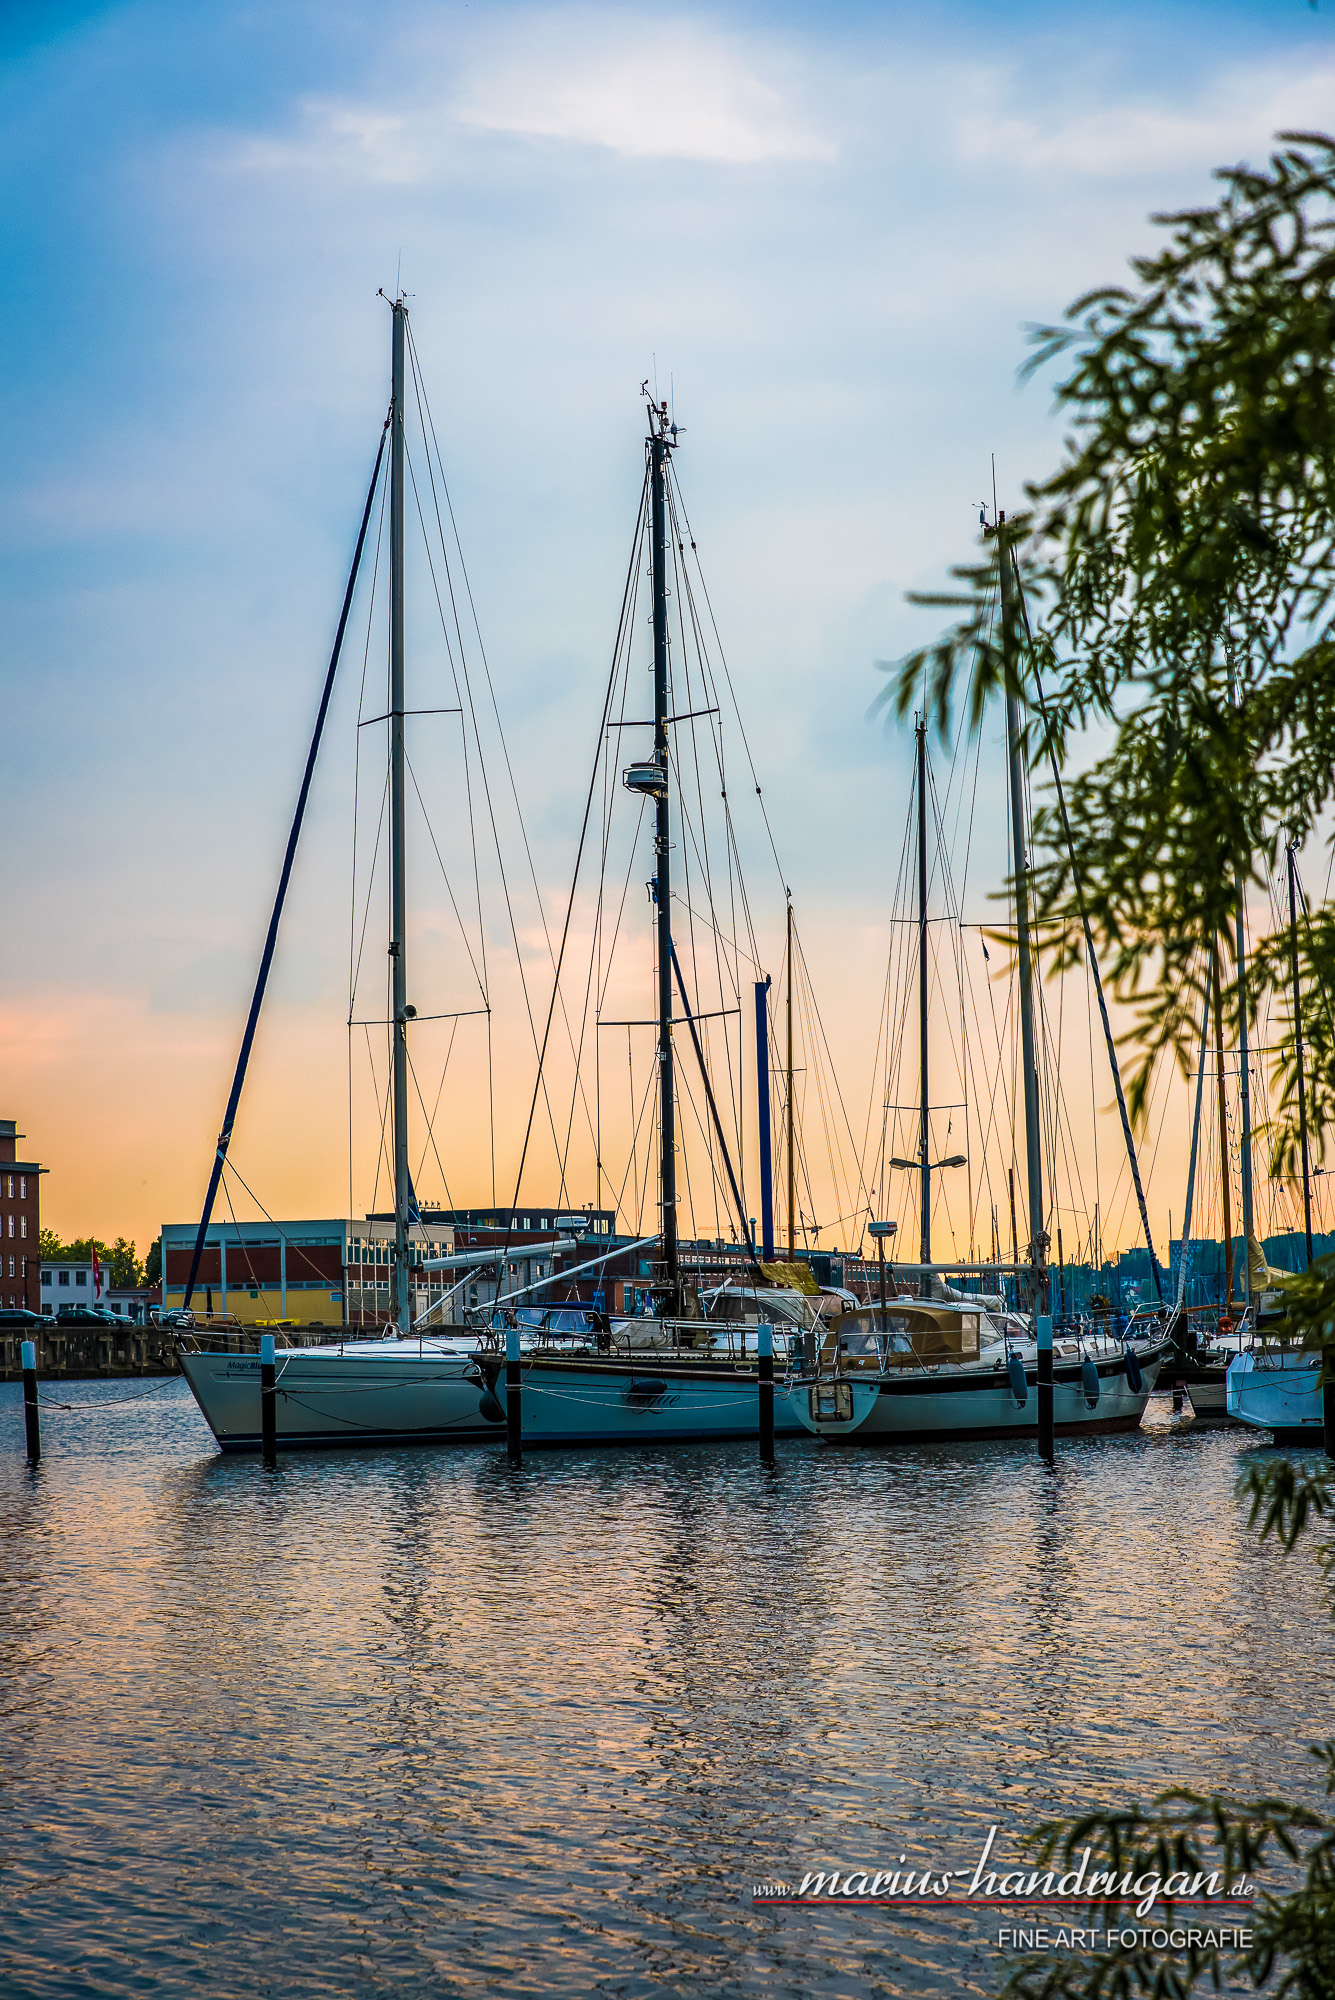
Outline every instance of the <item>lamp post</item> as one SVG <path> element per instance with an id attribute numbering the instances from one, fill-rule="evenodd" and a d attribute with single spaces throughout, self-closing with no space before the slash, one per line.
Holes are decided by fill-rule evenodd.
<path id="1" fill-rule="evenodd" d="M 967 1155 L 953 1155 L 936 1162 L 892 1156 L 889 1162 L 890 1167 L 921 1174 L 922 1180 L 924 1213 L 921 1219 L 921 1234 L 923 1249 L 921 1261 L 924 1267 L 929 1263 L 930 1229 L 929 1215 L 930 1203 L 930 1175 L 947 1168 L 956 1168 L 967 1165 Z M 920 1296 L 922 1296 L 922 1285 L 927 1275 L 925 1269 L 920 1282 Z"/>
<path id="2" fill-rule="evenodd" d="M 896 1221 L 869 1221 L 868 1230 L 876 1242 L 878 1257 L 879 1295 L 882 1334 L 886 1331 L 885 1323 L 887 1306 L 886 1283 L 885 1240 L 895 1235 L 897 1228 Z"/>

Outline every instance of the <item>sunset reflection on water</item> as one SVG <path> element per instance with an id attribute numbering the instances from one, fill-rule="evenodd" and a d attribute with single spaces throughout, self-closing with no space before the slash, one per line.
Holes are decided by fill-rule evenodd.
<path id="1" fill-rule="evenodd" d="M 752 1910 L 751 1885 L 817 1867 L 966 1862 L 994 1820 L 1007 1843 L 1051 1810 L 1143 1798 L 1170 1782 L 1317 1797 L 1304 1744 L 1328 1729 L 1333 1641 L 1310 1556 L 1281 1559 L 1248 1534 L 1232 1487 L 1251 1440 L 1154 1417 L 1140 1436 L 1062 1443 L 1053 1477 L 1024 1446 L 990 1444 L 872 1453 L 785 1442 L 769 1475 L 748 1446 L 532 1455 L 516 1470 L 492 1449 L 292 1455 L 270 1476 L 255 1461 L 220 1459 L 182 1383 L 124 1402 L 149 1384 L 72 1384 L 60 1395 L 106 1408 L 48 1414 L 42 1467 L 24 1467 L 18 1387 L 0 1387 L 0 1689 L 0 1969 L 6 1993 L 527 1994 L 954 1994 L 997 1989 L 1001 1962 L 978 1914 Z"/>

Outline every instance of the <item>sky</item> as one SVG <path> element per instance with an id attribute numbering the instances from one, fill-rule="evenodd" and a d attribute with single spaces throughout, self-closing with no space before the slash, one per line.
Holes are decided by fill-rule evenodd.
<path id="1" fill-rule="evenodd" d="M 973 553 L 981 498 L 1013 503 L 1061 449 L 1049 382 L 1019 383 L 1028 326 L 1049 321 L 1154 240 L 1149 213 L 1207 200 L 1215 166 L 1262 155 L 1276 129 L 1327 127 L 1335 92 L 1333 16 L 1308 4 L 938 7 L 469 5 L 11 1 L 0 15 L 0 344 L 0 768 L 6 865 L 0 872 L 0 1106 L 48 1168 L 43 1217 L 64 1234 L 151 1236 L 198 1211 L 388 390 L 388 312 L 379 291 L 406 293 L 543 899 L 550 916 L 565 895 L 643 468 L 641 380 L 655 381 L 685 428 L 677 464 L 842 1084 L 860 1126 L 869 1096 L 912 739 L 869 718 L 884 661 L 930 633 L 932 615 L 904 601 Z M 347 1043 L 350 799 L 357 691 L 350 676 L 337 695 L 235 1146 L 242 1174 L 273 1214 L 341 1214 L 349 1205 Z M 532 1046 L 515 982 L 494 1000 L 499 1182 L 512 1172 L 532 1080 Z M 448 1136 L 455 1199 L 491 1198 L 475 1070 Z M 1173 1110 L 1152 1184 L 1154 1214 L 1180 1213 L 1186 1118 Z M 1004 807 L 997 731 L 985 727 L 978 814 L 1000 829 Z M 1002 839 L 979 840 L 971 882 L 975 918 L 1005 868 Z M 783 902 L 769 880 L 757 909 L 767 970 L 781 963 Z M 535 996 L 543 961 L 535 906 L 521 920 Z M 431 611 L 419 574 L 410 614 L 424 635 Z"/>

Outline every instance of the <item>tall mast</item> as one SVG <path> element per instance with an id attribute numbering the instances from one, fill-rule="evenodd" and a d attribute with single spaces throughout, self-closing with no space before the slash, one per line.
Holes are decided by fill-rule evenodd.
<path id="1" fill-rule="evenodd" d="M 791 895 L 787 902 L 787 1002 L 786 1025 L 786 1085 L 787 1103 L 786 1136 L 788 1262 L 793 1262 L 795 1255 L 796 1176 L 795 1171 L 793 998 L 793 928 Z"/>
<path id="2" fill-rule="evenodd" d="M 1296 873 L 1295 846 L 1291 842 L 1287 849 L 1291 968 L 1302 1175 L 1306 1260 L 1308 1268 L 1313 1260 L 1309 1146 L 1307 1128 L 1300 982 L 1296 914 Z"/>
<path id="3" fill-rule="evenodd" d="M 1214 995 L 1218 1109 L 1225 1271 L 1225 1310 L 1231 1310 L 1233 1291 L 1233 1244 L 1223 1045 L 1221 966 L 1217 938 L 1212 948 Z"/>
<path id="4" fill-rule="evenodd" d="M 926 763 L 926 718 L 920 717 L 916 724 L 918 834 L 919 952 L 920 1129 L 919 1142 L 920 1172 L 920 1262 L 925 1268 L 931 1261 L 930 1227 L 930 1194 L 931 1170 L 929 1160 L 928 977 Z M 925 1297 L 927 1292 L 927 1275 L 924 1269 L 921 1291 Z"/>
<path id="5" fill-rule="evenodd" d="M 650 405 L 649 445 L 651 484 L 651 550 L 654 671 L 654 745 L 662 778 L 655 792 L 657 910 L 661 1228 L 669 1311 L 678 1309 L 679 1271 L 675 1166 L 675 1088 L 672 1031 L 672 943 L 670 909 L 670 825 L 668 779 L 669 765 L 667 727 L 669 705 L 665 500 L 666 471 L 670 450 L 667 407 Z"/>
<path id="6" fill-rule="evenodd" d="M 390 598 L 390 786 L 391 886 L 390 943 L 393 1013 L 392 1070 L 392 1102 L 395 1203 L 395 1316 L 402 1333 L 412 1330 L 410 1286 L 408 1217 L 412 1200 L 408 1148 L 408 1089 L 406 940 L 404 674 L 404 400 L 406 305 L 395 299 L 392 309 L 392 410 L 390 500 L 391 593 Z"/>
<path id="7" fill-rule="evenodd" d="M 1251 1292 L 1251 1242 L 1254 1230 L 1252 1171 L 1252 1142 L 1248 1034 L 1248 999 L 1246 953 L 1244 885 L 1240 872 L 1235 872 L 1237 989 L 1239 1014 L 1240 1102 L 1241 1137 L 1240 1172 L 1244 1251 L 1245 1293 L 1249 1300 Z"/>
<path id="8" fill-rule="evenodd" d="M 1018 695 L 1018 663 L 1015 657 L 1017 636 L 1010 539 L 1002 513 L 997 528 L 1000 561 L 1002 641 L 1006 672 L 1006 726 L 1010 782 L 1025 1122 L 1028 1194 L 1029 1242 L 1027 1255 L 1032 1271 L 1034 1313 L 1046 1313 L 1048 1296 L 1037 1071 L 1034 1022 L 1025 818 Z"/>

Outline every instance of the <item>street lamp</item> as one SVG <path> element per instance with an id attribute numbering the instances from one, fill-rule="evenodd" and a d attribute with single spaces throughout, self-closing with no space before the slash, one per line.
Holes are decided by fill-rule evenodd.
<path id="1" fill-rule="evenodd" d="M 881 1331 L 885 1332 L 885 1318 L 887 1305 L 886 1290 L 885 1240 L 895 1235 L 897 1228 L 896 1221 L 869 1221 L 868 1231 L 876 1241 L 878 1256 L 879 1278 L 879 1293 L 881 1316 Z"/>
<path id="2" fill-rule="evenodd" d="M 930 1177 L 932 1173 L 947 1168 L 956 1168 L 967 1164 L 967 1155 L 953 1155 L 932 1163 L 926 1157 L 926 1147 L 924 1138 L 923 1156 L 915 1160 L 892 1155 L 889 1163 L 891 1167 L 921 1174 L 920 1263 L 925 1270 L 930 1263 Z"/>

